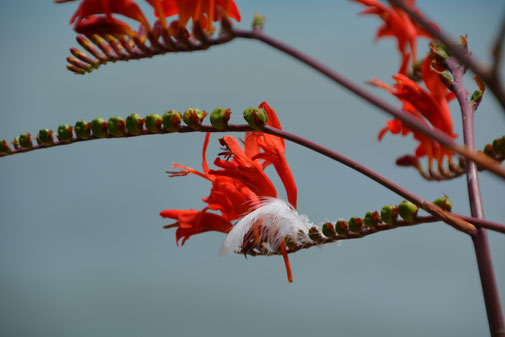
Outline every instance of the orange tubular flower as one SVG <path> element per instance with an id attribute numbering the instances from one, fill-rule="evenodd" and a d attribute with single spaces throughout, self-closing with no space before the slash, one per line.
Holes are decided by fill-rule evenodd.
<path id="1" fill-rule="evenodd" d="M 377 31 L 376 39 L 382 38 L 390 36 L 396 38 L 398 42 L 398 49 L 403 56 L 410 53 L 409 52 L 406 47 L 409 46 L 412 57 L 413 64 L 415 64 L 417 60 L 417 38 L 420 36 L 431 38 L 433 37 L 416 23 L 412 21 L 408 15 L 403 11 L 395 6 L 389 7 L 385 5 L 378 0 L 352 0 L 368 7 L 359 14 L 366 15 L 377 15 L 385 22 Z M 415 0 L 410 0 L 406 3 L 412 8 L 415 9 Z M 435 24 L 431 24 L 435 27 L 438 28 Z"/>
<path id="2" fill-rule="evenodd" d="M 136 3 L 132 0 L 83 0 L 71 19 L 70 24 L 75 23 L 74 29 L 79 33 L 90 34 L 132 34 L 133 32 L 125 22 L 116 19 L 112 15 L 113 13 L 122 15 L 140 22 L 149 32 L 151 30 L 149 23 Z M 106 16 L 100 17 L 94 16 L 97 14 L 103 14 Z"/>
<path id="3" fill-rule="evenodd" d="M 412 114 L 424 122 L 442 131 L 455 139 L 457 136 L 453 131 L 453 125 L 448 103 L 454 96 L 440 80 L 438 74 L 430 68 L 431 58 L 429 54 L 423 63 L 422 70 L 423 79 L 428 90 L 426 90 L 403 74 L 398 74 L 392 77 L 397 82 L 391 87 L 390 87 L 376 79 L 372 80 L 371 84 L 381 87 L 389 91 L 403 103 L 403 110 Z M 387 126 L 383 128 L 379 134 L 379 141 L 388 130 L 394 134 L 400 133 L 405 136 L 412 131 L 415 138 L 421 143 L 416 151 L 416 157 L 428 156 L 430 171 L 432 168 L 432 161 L 434 157 L 437 160 L 440 168 L 446 155 L 450 164 L 452 161 L 452 152 L 445 148 L 440 147 L 438 143 L 419 133 L 411 130 L 407 127 L 403 125 L 401 121 L 395 119 L 387 122 Z"/>
<path id="4" fill-rule="evenodd" d="M 193 20 L 193 24 L 200 24 L 201 27 L 206 27 L 206 30 L 212 32 L 213 28 L 212 23 L 219 20 L 223 17 L 230 17 L 240 22 L 241 18 L 240 13 L 234 1 L 232 0 L 161 0 L 164 12 L 166 17 L 179 14 L 179 27 L 185 27 L 190 18 Z"/>
<path id="5" fill-rule="evenodd" d="M 226 150 L 220 153 L 226 159 L 218 158 L 213 162 L 219 169 L 213 170 L 209 169 L 206 158 L 206 152 L 210 137 L 210 133 L 207 134 L 204 143 L 202 157 L 202 172 L 177 164 L 173 165 L 180 171 L 172 172 L 172 176 L 183 176 L 189 174 L 194 174 L 208 180 L 212 183 L 210 195 L 202 200 L 208 205 L 201 211 L 191 210 L 165 210 L 160 213 L 161 217 L 175 219 L 175 223 L 165 226 L 165 228 L 177 227 L 176 238 L 177 243 L 180 238 L 184 238 L 182 244 L 192 235 L 212 230 L 227 233 L 234 227 L 231 222 L 238 219 L 262 206 L 261 201 L 267 198 L 277 198 L 277 192 L 274 186 L 263 170 L 270 164 L 273 164 L 287 190 L 289 202 L 295 207 L 296 203 L 296 185 L 284 155 L 284 142 L 280 138 L 256 132 L 247 132 L 243 148 L 234 137 L 226 136 L 219 140 Z M 267 124 L 280 129 L 280 124 L 274 111 L 265 103 L 259 105 L 266 110 L 269 117 Z M 281 246 L 281 253 L 285 259 L 289 275 L 290 273 L 289 264 L 285 247 Z M 250 247 L 250 242 L 245 239 L 243 248 Z M 207 211 L 217 211 L 222 214 L 211 213 Z M 248 237 L 255 233 L 249 233 Z"/>

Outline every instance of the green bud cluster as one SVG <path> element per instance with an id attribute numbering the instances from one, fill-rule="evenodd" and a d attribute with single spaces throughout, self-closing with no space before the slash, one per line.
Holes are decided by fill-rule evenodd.
<path id="1" fill-rule="evenodd" d="M 488 156 L 496 160 L 503 161 L 505 158 L 505 136 L 503 136 L 503 137 L 495 139 L 492 143 L 486 145 L 484 148 L 483 152 Z"/>

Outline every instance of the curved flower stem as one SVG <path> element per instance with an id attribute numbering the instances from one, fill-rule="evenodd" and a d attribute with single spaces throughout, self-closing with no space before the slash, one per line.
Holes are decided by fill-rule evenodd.
<path id="1" fill-rule="evenodd" d="M 477 259 L 486 308 L 491 336 L 505 336 L 505 325 L 502 312 L 498 289 L 494 272 L 487 234 L 485 228 L 478 228 L 472 237 Z M 462 80 L 465 70 L 458 62 L 455 58 L 450 58 L 446 63 L 453 76 L 454 80 L 451 84 L 450 88 L 455 94 L 461 109 L 463 124 L 464 141 L 466 146 L 471 149 L 474 149 L 474 107 L 468 99 L 468 95 L 462 83 Z M 480 190 L 477 165 L 473 162 L 467 160 L 466 170 L 467 182 L 470 206 L 472 216 L 479 219 L 484 219 L 483 205 Z"/>
<path id="2" fill-rule="evenodd" d="M 451 137 L 440 131 L 432 128 L 424 124 L 420 123 L 419 119 L 409 114 L 398 109 L 376 96 L 319 62 L 300 51 L 280 41 L 266 35 L 259 30 L 247 31 L 232 28 L 230 32 L 236 37 L 258 40 L 295 58 L 337 83 L 351 91 L 362 98 L 400 120 L 413 129 L 418 131 L 430 137 L 459 154 L 475 162 L 505 179 L 505 170 L 500 164 L 484 155 L 468 149 L 454 142 Z"/>
<path id="3" fill-rule="evenodd" d="M 505 91 L 499 78 L 499 74 L 482 66 L 474 57 L 470 57 L 464 50 L 454 43 L 455 39 L 454 39 L 442 30 L 437 30 L 430 24 L 428 19 L 426 19 L 418 13 L 406 6 L 403 0 L 391 0 L 389 1 L 400 8 L 408 14 L 412 20 L 416 22 L 433 36 L 444 44 L 462 64 L 464 64 L 469 68 L 477 75 L 478 75 L 494 95 L 504 110 L 505 112 Z M 505 24 L 501 29 L 499 36 L 505 33 Z M 499 63 L 499 60 L 494 61 Z"/>

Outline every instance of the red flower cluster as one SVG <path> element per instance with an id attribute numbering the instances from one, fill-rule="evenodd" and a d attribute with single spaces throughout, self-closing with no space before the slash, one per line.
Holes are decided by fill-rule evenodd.
<path id="1" fill-rule="evenodd" d="M 177 245 L 182 237 L 182 244 L 193 235 L 208 231 L 229 232 L 233 226 L 232 221 L 236 220 L 257 208 L 261 204 L 262 198 L 269 197 L 273 198 L 277 197 L 277 192 L 273 184 L 264 171 L 267 166 L 273 165 L 285 187 L 289 203 L 296 208 L 297 190 L 295 182 L 284 155 L 285 148 L 283 139 L 270 135 L 258 132 L 247 132 L 245 138 L 243 147 L 234 137 L 226 136 L 219 140 L 225 151 L 219 155 L 225 158 L 215 158 L 214 165 L 219 168 L 215 170 L 209 169 L 206 158 L 206 151 L 211 133 L 206 134 L 203 150 L 202 172 L 177 164 L 173 166 L 182 170 L 175 172 L 171 172 L 173 176 L 184 176 L 188 174 L 194 174 L 210 181 L 212 185 L 210 195 L 202 200 L 208 205 L 202 211 L 192 210 L 165 210 L 160 213 L 161 217 L 177 220 L 173 224 L 165 226 L 165 228 L 177 227 L 176 236 Z M 268 116 L 267 125 L 280 129 L 281 127 L 274 110 L 264 101 L 259 107 L 265 110 Z M 210 213 L 211 210 L 220 212 L 220 214 Z M 284 247 L 283 254 L 287 260 Z M 244 248 L 248 242 L 244 242 Z"/>
<path id="2" fill-rule="evenodd" d="M 395 37 L 398 41 L 398 49 L 402 56 L 402 63 L 398 74 L 394 75 L 395 84 L 391 87 L 376 79 L 371 80 L 370 84 L 381 87 L 387 90 L 401 101 L 403 105 L 403 110 L 419 118 L 423 123 L 430 125 L 452 137 L 458 137 L 453 131 L 453 125 L 448 102 L 455 97 L 440 79 L 439 71 L 435 69 L 433 56 L 429 53 L 421 64 L 420 73 L 426 88 L 425 89 L 407 75 L 409 67 L 411 52 L 412 54 L 412 66 L 416 68 L 416 46 L 418 37 L 425 37 L 432 38 L 429 34 L 412 21 L 404 11 L 394 6 L 390 8 L 376 0 L 353 0 L 368 6 L 361 14 L 374 14 L 380 16 L 384 22 L 377 32 L 377 38 L 388 36 Z M 432 170 L 433 159 L 437 160 L 440 168 L 443 163 L 444 158 L 448 156 L 448 162 L 452 163 L 452 152 L 431 139 L 407 127 L 397 118 L 386 123 L 386 127 L 381 130 L 378 137 L 380 141 L 387 131 L 405 136 L 412 132 L 414 137 L 420 144 L 415 152 L 416 157 L 428 156 L 429 169 Z M 407 4 L 415 11 L 415 0 L 410 0 Z M 410 48 L 410 52 L 406 50 L 408 45 Z"/>
<path id="3" fill-rule="evenodd" d="M 128 24 L 114 17 L 113 14 L 119 14 L 139 22 L 148 32 L 151 31 L 151 26 L 137 4 L 132 0 L 82 0 L 79 7 L 72 17 L 69 23 L 74 24 L 74 28 L 78 33 L 85 34 L 100 34 L 127 35 L 132 36 L 135 34 Z M 193 20 L 193 24 L 198 24 L 209 32 L 213 31 L 212 23 L 224 17 L 231 17 L 240 22 L 240 14 L 234 0 L 145 0 L 153 7 L 156 17 L 158 17 L 163 28 L 167 28 L 165 18 L 179 14 L 178 27 L 185 27 L 190 18 Z"/>

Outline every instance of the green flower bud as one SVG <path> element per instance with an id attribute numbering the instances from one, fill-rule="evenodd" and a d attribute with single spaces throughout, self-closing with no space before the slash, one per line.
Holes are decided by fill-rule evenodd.
<path id="1" fill-rule="evenodd" d="M 336 232 L 334 227 L 332 223 L 330 222 L 325 222 L 322 227 L 322 231 L 325 236 L 329 238 L 336 239 Z"/>
<path id="2" fill-rule="evenodd" d="M 80 120 L 75 123 L 74 128 L 75 133 L 79 138 L 84 139 L 89 139 L 91 136 L 91 130 L 90 132 L 91 126 L 90 124 L 83 120 Z"/>
<path id="3" fill-rule="evenodd" d="M 266 19 L 264 15 L 259 14 L 255 14 L 252 20 L 252 26 L 253 30 L 262 30 L 264 25 L 265 19 Z"/>
<path id="4" fill-rule="evenodd" d="M 102 138 L 107 136 L 108 134 L 108 123 L 102 118 L 97 118 L 91 121 L 91 130 L 94 136 L 98 138 Z"/>
<path id="5" fill-rule="evenodd" d="M 494 140 L 492 146 L 494 154 L 500 156 L 500 155 L 504 155 L 505 153 L 502 153 L 501 148 L 501 139 L 499 138 Z"/>
<path id="6" fill-rule="evenodd" d="M 481 90 L 475 90 L 472 95 L 471 97 L 471 101 L 477 103 L 479 103 L 481 100 L 483 96 L 483 91 Z"/>
<path id="7" fill-rule="evenodd" d="M 180 126 L 182 118 L 182 116 L 178 111 L 174 110 L 170 110 L 166 112 L 165 113 L 162 118 L 163 121 L 163 125 L 166 131 L 170 132 L 174 132 L 178 130 Z"/>
<path id="8" fill-rule="evenodd" d="M 40 144 L 44 144 L 45 145 L 50 146 L 54 144 L 53 135 L 52 137 L 53 132 L 52 130 L 46 129 L 41 129 L 38 134 L 37 139 Z"/>
<path id="9" fill-rule="evenodd" d="M 398 212 L 399 214 L 403 219 L 409 223 L 413 223 L 417 217 L 418 207 L 410 201 L 405 200 L 399 204 L 398 207 Z"/>
<path id="10" fill-rule="evenodd" d="M 446 60 L 451 56 L 451 52 L 442 44 L 438 41 L 434 41 L 430 43 L 430 48 L 431 52 L 440 58 L 444 60 Z"/>
<path id="11" fill-rule="evenodd" d="M 12 151 L 9 145 L 6 141 L 2 139 L 0 142 L 0 153 L 3 154 L 10 154 Z"/>
<path id="12" fill-rule="evenodd" d="M 24 148 L 29 149 L 33 147 L 33 144 L 31 138 L 31 134 L 29 133 L 25 134 L 21 134 L 19 137 L 19 142 L 20 146 Z"/>
<path id="13" fill-rule="evenodd" d="M 323 241 L 323 239 L 317 227 L 314 226 L 309 229 L 309 233 L 308 234 L 310 239 L 316 243 L 319 244 Z"/>
<path id="14" fill-rule="evenodd" d="M 346 237 L 349 231 L 349 228 L 347 222 L 342 220 L 338 220 L 335 225 L 335 229 L 338 234 L 343 236 Z"/>
<path id="15" fill-rule="evenodd" d="M 158 114 L 150 114 L 145 117 L 145 124 L 147 129 L 152 133 L 159 133 L 161 130 L 162 125 L 163 121 L 161 116 Z"/>
<path id="16" fill-rule="evenodd" d="M 490 157 L 494 157 L 494 153 L 493 146 L 491 144 L 487 144 L 484 148 L 484 154 L 485 154 Z"/>
<path id="17" fill-rule="evenodd" d="M 390 225 L 394 225 L 396 221 L 398 215 L 398 211 L 397 207 L 392 205 L 387 205 L 389 206 L 384 206 L 381 211 L 381 220 Z"/>
<path id="18" fill-rule="evenodd" d="M 108 130 L 111 135 L 117 137 L 121 137 L 125 135 L 125 122 L 121 117 L 115 116 L 110 118 L 109 118 L 108 122 L 107 127 Z"/>
<path id="19" fill-rule="evenodd" d="M 16 136 L 11 143 L 15 149 L 17 149 L 21 148 L 19 136 Z"/>
<path id="20" fill-rule="evenodd" d="M 204 111 L 202 112 L 201 110 L 193 108 L 188 108 L 184 113 L 183 117 L 183 121 L 189 126 L 191 126 L 194 130 L 198 130 L 203 120 L 207 115 L 208 114 Z"/>
<path id="21" fill-rule="evenodd" d="M 349 227 L 349 229 L 353 232 L 358 234 L 361 232 L 363 221 L 361 218 L 353 217 L 351 217 L 348 223 Z"/>
<path id="22" fill-rule="evenodd" d="M 437 198 L 433 203 L 444 210 L 450 212 L 452 209 L 452 203 L 449 199 L 448 196 L 444 196 L 443 198 Z"/>
<path id="23" fill-rule="evenodd" d="M 381 221 L 380 216 L 377 211 L 373 211 L 375 212 L 367 212 L 365 216 L 364 221 L 365 225 L 370 228 L 375 229 L 377 226 Z"/>
<path id="24" fill-rule="evenodd" d="M 144 121 L 139 114 L 135 113 L 130 115 L 126 118 L 126 127 L 128 131 L 128 134 L 134 135 L 138 135 L 142 132 L 144 123 Z"/>
<path id="25" fill-rule="evenodd" d="M 246 108 L 243 114 L 244 119 L 246 120 L 251 127 L 252 128 L 256 130 L 261 130 L 267 122 L 268 120 L 268 116 L 264 110 L 260 108 L 255 108 L 251 107 L 251 108 Z"/>
<path id="26" fill-rule="evenodd" d="M 72 134 L 73 128 L 73 127 L 66 124 L 65 124 L 58 126 L 58 132 L 56 136 L 59 140 L 65 142 L 65 143 L 69 143 L 72 141 L 73 137 L 73 132 Z"/>
<path id="27" fill-rule="evenodd" d="M 224 129 L 228 126 L 228 122 L 230 118 L 231 114 L 231 109 L 215 108 L 212 112 L 210 116 L 210 121 L 213 127 L 220 130 Z"/>

